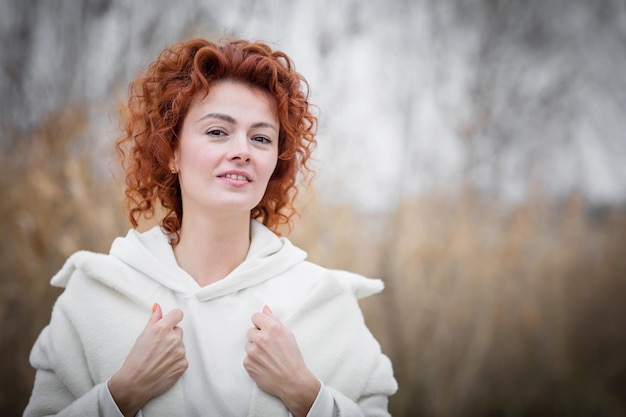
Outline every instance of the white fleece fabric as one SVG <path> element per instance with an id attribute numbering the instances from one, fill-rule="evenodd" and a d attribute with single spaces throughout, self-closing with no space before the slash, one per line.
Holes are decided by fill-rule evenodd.
<path id="1" fill-rule="evenodd" d="M 158 227 L 141 234 L 132 229 L 124 238 L 115 239 L 109 254 L 99 254 L 82 251 L 72 255 L 52 280 L 53 285 L 66 288 L 54 305 L 50 323 L 41 333 L 31 352 L 30 362 L 37 372 L 32 394 L 24 416 L 98 416 L 98 400 L 107 380 L 121 367 L 127 354 L 150 317 L 152 304 L 158 301 L 165 314 L 174 307 L 183 310 L 185 317 L 181 323 L 189 368 L 177 383 L 163 394 L 149 401 L 142 409 L 142 417 L 163 416 L 288 416 L 289 412 L 279 399 L 262 391 L 247 374 L 243 366 L 247 329 L 251 327 L 251 315 L 266 306 L 293 332 L 308 367 L 322 381 L 325 390 L 331 393 L 338 416 L 387 416 L 387 398 L 397 390 L 391 364 L 366 326 L 357 299 L 381 292 L 384 283 L 344 271 L 329 270 L 306 261 L 306 253 L 253 220 L 251 224 L 251 244 L 245 261 L 221 281 L 200 288 L 195 280 L 179 267 L 166 237 Z"/>

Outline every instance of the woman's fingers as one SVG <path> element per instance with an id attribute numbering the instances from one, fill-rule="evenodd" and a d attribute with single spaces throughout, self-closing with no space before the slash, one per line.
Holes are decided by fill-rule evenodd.
<path id="1" fill-rule="evenodd" d="M 155 303 L 152 313 L 144 329 L 138 337 L 131 349 L 122 367 L 110 380 L 109 387 L 114 399 L 120 408 L 132 411 L 142 407 L 145 402 L 167 390 L 179 379 L 188 367 L 184 345 L 182 340 L 183 332 L 178 325 L 184 317 L 183 311 L 177 309 L 171 310 L 164 317 L 160 306 Z"/>
<path id="2" fill-rule="evenodd" d="M 173 328 L 174 327 L 182 320 L 184 316 L 183 312 L 179 309 L 173 309 L 163 317 L 162 317 L 161 321 L 162 321 L 164 326 Z"/>
<path id="3" fill-rule="evenodd" d="M 294 335 L 268 308 L 264 308 L 262 313 L 255 313 L 252 317 L 253 327 L 247 330 L 246 356 L 243 365 L 250 376 L 261 389 L 280 398 L 295 415 L 306 415 L 319 390 L 320 383 L 307 367 L 301 353 Z"/>
<path id="4" fill-rule="evenodd" d="M 249 328 L 247 331 L 247 339 L 249 343 L 253 343 L 254 341 L 254 339 L 259 332 L 259 329 L 255 327 L 253 328 Z"/>
<path id="5" fill-rule="evenodd" d="M 294 336 L 276 317 L 264 311 L 263 313 L 255 313 L 252 317 L 253 327 L 247 330 L 247 343 L 245 348 L 247 357 L 244 365 L 252 377 L 256 382 L 269 387 L 280 380 L 289 380 L 289 373 L 304 366 L 304 361 Z"/>

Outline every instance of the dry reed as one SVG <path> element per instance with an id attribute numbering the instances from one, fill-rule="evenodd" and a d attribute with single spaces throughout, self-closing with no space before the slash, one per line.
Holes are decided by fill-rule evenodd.
<path id="1" fill-rule="evenodd" d="M 101 160 L 96 164 L 93 149 L 95 140 L 90 135 L 86 114 L 77 105 L 54 115 L 31 132 L 10 135 L 0 156 L 0 192 L 3 197 L 0 201 L 0 234 L 5 237 L 0 241 L 0 356 L 2 363 L 0 370 L 0 416 L 20 416 L 32 389 L 34 373 L 28 362 L 28 355 L 36 337 L 48 321 L 52 304 L 60 292 L 49 285 L 49 280 L 70 254 L 79 249 L 103 251 L 107 249 L 113 238 L 126 228 L 121 214 L 118 187 L 114 182 L 95 172 L 94 167 L 103 165 Z M 113 157 L 113 153 L 97 157 L 106 158 L 104 165 Z"/>
<path id="2" fill-rule="evenodd" d="M 387 219 L 371 218 L 345 208 L 311 207 L 314 222 L 295 230 L 294 240 L 306 247 L 312 247 L 311 256 L 319 262 L 384 278 L 388 287 L 383 294 L 364 303 L 366 318 L 392 360 L 401 390 L 389 402 L 394 416 L 626 416 L 626 255 L 626 213 L 617 209 L 594 210 L 579 196 L 555 203 L 537 194 L 520 205 L 508 208 L 496 202 L 487 203 L 468 190 L 455 197 L 424 196 L 404 203 Z"/>

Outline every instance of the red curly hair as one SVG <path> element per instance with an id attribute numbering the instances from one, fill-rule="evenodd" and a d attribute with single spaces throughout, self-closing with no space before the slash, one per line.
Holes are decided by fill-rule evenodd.
<path id="1" fill-rule="evenodd" d="M 191 103 L 200 94 L 207 95 L 212 84 L 220 80 L 230 80 L 246 83 L 267 92 L 275 101 L 279 126 L 278 162 L 262 199 L 251 212 L 251 217 L 259 220 L 277 234 L 280 224 L 290 225 L 292 218 L 296 213 L 293 202 L 297 193 L 297 176 L 303 173 L 305 178 L 312 172 L 307 163 L 316 144 L 317 119 L 312 113 L 308 99 L 309 91 L 307 82 L 295 69 L 289 57 L 281 51 L 273 51 L 266 43 L 241 40 L 228 40 L 218 44 L 202 39 L 192 39 L 173 44 L 162 52 L 145 73 L 130 84 L 128 105 L 121 110 L 123 132 L 116 144 L 125 173 L 126 191 L 130 222 L 136 229 L 140 217 L 152 218 L 158 200 L 166 212 L 159 224 L 173 243 L 177 243 L 183 215 L 183 210 L 178 176 L 171 172 L 168 165 L 177 146 L 182 125 Z"/>

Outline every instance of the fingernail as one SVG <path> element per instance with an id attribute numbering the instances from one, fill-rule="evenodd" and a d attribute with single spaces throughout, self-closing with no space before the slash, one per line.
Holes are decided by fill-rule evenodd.
<path id="1" fill-rule="evenodd" d="M 156 310 L 158 306 L 158 303 L 155 302 L 152 307 L 152 312 L 153 314 Z"/>
<path id="2" fill-rule="evenodd" d="M 273 313 L 270 307 L 266 305 L 264 308 L 265 309 L 266 309 L 269 314 L 273 315 Z"/>

